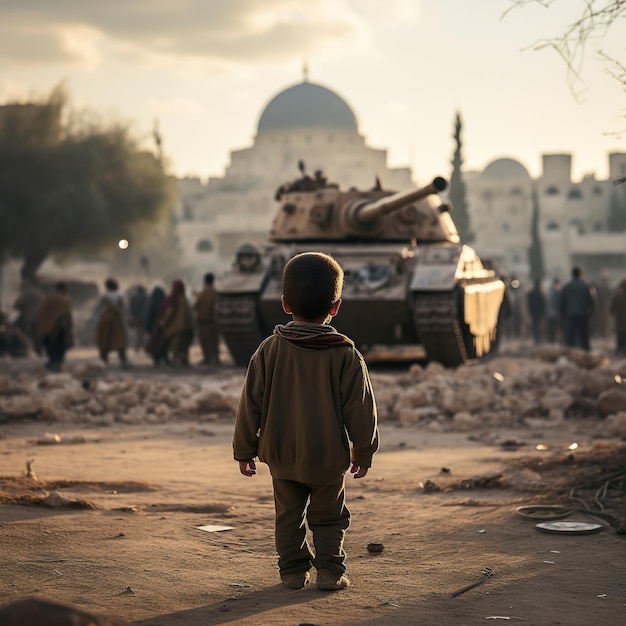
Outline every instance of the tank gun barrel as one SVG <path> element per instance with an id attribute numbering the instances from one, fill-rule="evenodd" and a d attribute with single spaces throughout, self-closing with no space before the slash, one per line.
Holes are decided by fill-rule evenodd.
<path id="1" fill-rule="evenodd" d="M 370 225 L 380 218 L 393 212 L 407 205 L 444 190 L 448 184 L 442 177 L 436 177 L 431 184 L 421 188 L 405 190 L 379 199 L 373 202 L 364 203 L 357 206 L 354 213 L 354 217 L 355 221 L 362 225 Z"/>

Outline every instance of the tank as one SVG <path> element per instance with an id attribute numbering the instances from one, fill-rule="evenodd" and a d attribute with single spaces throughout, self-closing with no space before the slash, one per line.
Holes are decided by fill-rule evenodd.
<path id="1" fill-rule="evenodd" d="M 217 314 L 221 332 L 235 363 L 244 367 L 261 341 L 272 332 L 275 325 L 289 321 L 280 304 L 282 271 L 287 261 L 300 252 L 313 251 L 329 253 L 341 264 L 345 275 L 341 309 L 331 324 L 350 336 L 367 360 L 374 360 L 382 354 L 393 360 L 398 355 L 406 354 L 452 367 L 472 362 L 490 353 L 493 349 L 498 317 L 505 287 L 494 271 L 486 266 L 470 246 L 462 244 L 451 215 L 452 207 L 443 202 L 439 194 L 447 187 L 444 178 L 435 178 L 432 183 L 422 188 L 393 192 L 382 189 L 377 178 L 374 189 L 366 191 L 351 189 L 342 192 L 337 184 L 329 183 L 319 170 L 313 177 L 303 174 L 301 178 L 280 186 L 276 193 L 277 209 L 269 234 L 269 244 L 263 247 L 245 244 L 237 252 L 231 267 L 218 281 Z"/>

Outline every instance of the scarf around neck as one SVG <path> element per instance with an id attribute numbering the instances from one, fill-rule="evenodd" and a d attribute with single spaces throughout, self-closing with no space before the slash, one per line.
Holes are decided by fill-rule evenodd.
<path id="1" fill-rule="evenodd" d="M 312 349 L 324 349 L 337 346 L 345 345 L 354 347 L 354 342 L 344 335 L 340 333 L 332 326 L 325 324 L 306 324 L 290 322 L 285 325 L 277 325 L 274 330 L 274 334 L 283 339 L 297 346 Z"/>

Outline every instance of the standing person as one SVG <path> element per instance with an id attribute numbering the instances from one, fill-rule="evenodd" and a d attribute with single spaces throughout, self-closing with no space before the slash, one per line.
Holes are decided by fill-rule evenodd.
<path id="1" fill-rule="evenodd" d="M 137 353 L 144 348 L 145 340 L 145 329 L 143 323 L 143 316 L 148 300 L 148 296 L 146 288 L 142 285 L 136 285 L 130 292 L 128 300 L 129 320 L 129 324 L 133 329 L 134 333 L 133 348 Z"/>
<path id="2" fill-rule="evenodd" d="M 546 334 L 548 343 L 554 343 L 559 340 L 560 334 L 560 294 L 561 284 L 559 278 L 554 278 L 547 292 L 546 301 Z"/>
<path id="3" fill-rule="evenodd" d="M 202 364 L 212 364 L 219 365 L 219 336 L 215 311 L 215 305 L 217 297 L 217 292 L 214 286 L 214 273 L 206 273 L 203 280 L 204 284 L 203 290 L 198 295 L 194 304 L 194 310 L 196 319 L 199 341 L 203 354 L 203 359 Z"/>
<path id="4" fill-rule="evenodd" d="M 323 590 L 338 590 L 350 585 L 345 573 L 344 536 L 350 522 L 350 513 L 345 504 L 345 474 L 348 469 L 359 479 L 366 475 L 379 444 L 375 398 L 366 364 L 352 341 L 328 324 L 338 311 L 343 283 L 343 271 L 333 258 L 321 253 L 303 253 L 292 258 L 284 267 L 282 307 L 294 320 L 275 327 L 273 335 L 264 340 L 250 359 L 236 417 L 233 440 L 234 457 L 242 474 L 249 477 L 256 473 L 255 457 L 267 464 L 272 476 L 275 505 L 275 537 L 279 570 L 283 584 L 292 589 L 302 588 L 308 582 L 311 565 L 317 569 L 317 588 Z M 306 542 L 306 527 L 312 532 L 315 555 Z"/>
<path id="5" fill-rule="evenodd" d="M 626 356 L 626 279 L 623 279 L 619 285 L 617 291 L 611 300 L 610 307 L 610 314 L 614 316 L 615 322 L 616 348 L 616 354 L 622 356 Z"/>
<path id="6" fill-rule="evenodd" d="M 148 339 L 145 346 L 146 352 L 151 355 L 154 365 L 159 365 L 162 361 L 168 365 L 167 347 L 159 321 L 163 308 L 166 297 L 165 290 L 160 286 L 155 286 L 152 290 L 144 308 L 142 319 L 142 324 L 144 329 L 148 334 Z"/>
<path id="7" fill-rule="evenodd" d="M 60 282 L 55 285 L 55 289 L 42 303 L 38 313 L 36 324 L 37 332 L 48 357 L 46 367 L 52 371 L 60 371 L 65 357 L 66 351 L 73 346 L 73 332 L 72 307 L 68 292 L 67 286 L 64 282 Z"/>
<path id="8" fill-rule="evenodd" d="M 541 284 L 539 280 L 535 280 L 533 287 L 527 294 L 527 307 L 531 320 L 534 343 L 537 344 L 541 343 L 542 337 L 542 325 L 546 312 L 546 298 L 541 288 Z"/>
<path id="9" fill-rule="evenodd" d="M 108 353 L 115 350 L 118 354 L 120 363 L 124 368 L 127 364 L 126 352 L 127 342 L 125 319 L 126 314 L 124 300 L 119 291 L 119 285 L 115 279 L 110 278 L 105 281 L 105 294 L 101 297 L 96 310 L 97 323 L 96 330 L 96 341 L 100 356 L 104 363 L 108 363 Z"/>
<path id="10" fill-rule="evenodd" d="M 589 322 L 594 306 L 593 296 L 589 287 L 583 279 L 583 270 L 576 265 L 572 270 L 572 279 L 561 289 L 560 304 L 560 310 L 565 326 L 565 341 L 567 346 L 572 347 L 578 346 L 585 350 L 590 350 L 589 331 Z"/>
<path id="11" fill-rule="evenodd" d="M 37 316 L 45 297 L 42 291 L 39 289 L 28 280 L 24 279 L 20 286 L 20 291 L 18 296 L 14 303 L 13 308 L 18 311 L 18 316 L 13 325 L 31 340 L 33 348 L 38 355 L 42 353 L 42 345 L 36 329 Z"/>
<path id="12" fill-rule="evenodd" d="M 189 350 L 193 337 L 193 320 L 192 311 L 185 294 L 185 286 L 182 280 L 178 279 L 173 281 L 171 290 L 164 303 L 158 324 L 162 333 L 171 362 L 175 365 L 189 365 Z"/>

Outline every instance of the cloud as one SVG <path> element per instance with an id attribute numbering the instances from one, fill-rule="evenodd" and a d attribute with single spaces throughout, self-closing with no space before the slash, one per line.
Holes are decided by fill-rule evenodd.
<path id="1" fill-rule="evenodd" d="M 80 0 L 22 0 L 18 3 L 7 0 L 0 0 L 0 62 L 14 64 L 45 63 L 97 63 L 104 51 L 109 54 L 118 51 L 140 58 L 164 57 L 215 62 L 249 62 L 282 59 L 313 52 L 329 44 L 355 37 L 364 24 L 343 0 L 169 0 L 107 0 L 103 2 L 87 2 Z"/>

